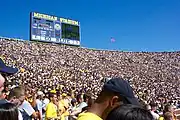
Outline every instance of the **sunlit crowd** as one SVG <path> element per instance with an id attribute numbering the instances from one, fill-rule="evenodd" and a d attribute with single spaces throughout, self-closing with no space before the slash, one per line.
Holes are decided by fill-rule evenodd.
<path id="1" fill-rule="evenodd" d="M 172 52 L 138 52 L 114 51 L 90 49 L 79 47 L 55 44 L 53 43 L 46 43 L 26 41 L 22 41 L 14 39 L 4 38 L 0 38 L 0 110 L 0 119 L 7 120 L 54 120 L 52 119 L 66 120 L 134 120 L 131 117 L 141 120 L 177 120 L 180 113 L 177 109 L 180 108 L 180 51 Z M 128 116 L 131 112 L 135 116 Z M 4 109 L 9 109 L 7 110 L 3 112 Z"/>

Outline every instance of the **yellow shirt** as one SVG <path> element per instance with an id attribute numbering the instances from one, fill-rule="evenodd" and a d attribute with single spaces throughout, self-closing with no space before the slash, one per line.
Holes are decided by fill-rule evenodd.
<path id="1" fill-rule="evenodd" d="M 46 119 L 49 118 L 56 118 L 57 116 L 57 106 L 51 102 L 47 105 L 46 110 Z"/>
<path id="2" fill-rule="evenodd" d="M 79 115 L 77 120 L 104 120 L 95 114 L 88 112 L 84 113 L 82 113 Z"/>
<path id="3" fill-rule="evenodd" d="M 59 102 L 59 106 L 60 114 L 63 114 L 65 111 L 63 100 L 62 100 L 60 101 Z"/>
<path id="4" fill-rule="evenodd" d="M 61 115 L 61 120 L 65 120 L 65 117 L 69 115 L 69 112 L 67 111 Z"/>
<path id="5" fill-rule="evenodd" d="M 159 120 L 164 120 L 164 117 L 159 117 Z"/>
<path id="6" fill-rule="evenodd" d="M 64 101 L 66 100 L 60 100 L 59 103 L 59 107 L 61 116 L 61 120 L 65 120 L 65 117 L 69 115 L 69 112 L 64 108 L 66 107 L 67 108 L 68 107 L 66 102 Z"/>
<path id="7" fill-rule="evenodd" d="M 69 101 L 64 100 L 60 100 L 59 103 L 59 108 L 61 112 L 62 113 L 66 112 L 65 106 L 67 109 L 69 107 L 68 102 Z"/>

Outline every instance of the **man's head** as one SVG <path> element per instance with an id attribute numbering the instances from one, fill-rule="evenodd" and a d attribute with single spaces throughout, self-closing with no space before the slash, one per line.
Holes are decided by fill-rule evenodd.
<path id="1" fill-rule="evenodd" d="M 37 94 L 37 98 L 39 99 L 43 99 L 43 97 L 44 93 L 42 91 L 38 91 Z"/>
<path id="2" fill-rule="evenodd" d="M 96 98 L 95 103 L 100 105 L 103 111 L 102 116 L 100 117 L 105 118 L 107 114 L 115 108 L 121 105 L 122 103 L 123 105 L 122 98 L 118 95 L 120 94 L 104 89 L 103 89 L 100 94 L 99 93 L 97 100 Z"/>
<path id="3" fill-rule="evenodd" d="M 88 103 L 89 99 L 91 99 L 91 95 L 89 94 L 84 94 L 83 97 L 84 102 Z"/>
<path id="4" fill-rule="evenodd" d="M 57 95 L 54 93 L 50 93 L 49 95 L 50 101 L 54 103 L 54 105 L 57 101 Z"/>
<path id="5" fill-rule="evenodd" d="M 157 107 L 157 104 L 155 103 L 150 103 L 151 109 L 152 111 L 156 111 Z"/>
<path id="6" fill-rule="evenodd" d="M 101 92 L 95 102 L 95 104 L 98 104 L 100 106 L 102 114 L 101 118 L 105 119 L 109 112 L 113 110 L 115 108 L 121 105 L 122 104 L 130 104 L 139 105 L 139 104 L 133 93 L 133 91 L 128 82 L 120 78 L 115 78 L 110 80 L 105 83 Z"/>
<path id="7" fill-rule="evenodd" d="M 8 99 L 11 103 L 18 105 L 18 106 L 22 104 L 25 99 L 25 91 L 23 87 L 16 87 L 12 89 L 9 94 Z"/>

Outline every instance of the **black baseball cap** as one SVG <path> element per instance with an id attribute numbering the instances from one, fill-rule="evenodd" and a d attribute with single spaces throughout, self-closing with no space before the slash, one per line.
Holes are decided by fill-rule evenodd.
<path id="1" fill-rule="evenodd" d="M 134 95 L 133 90 L 129 83 L 127 82 L 129 81 L 124 80 L 121 78 L 113 78 L 111 79 L 104 84 L 103 89 L 118 93 L 119 93 L 119 95 L 123 98 L 123 102 L 127 104 L 129 104 L 140 105 L 137 99 Z"/>
<path id="2" fill-rule="evenodd" d="M 10 67 L 11 66 L 6 66 L 6 65 L 0 57 L 0 73 L 10 75 L 14 74 L 18 72 L 18 68 Z"/>

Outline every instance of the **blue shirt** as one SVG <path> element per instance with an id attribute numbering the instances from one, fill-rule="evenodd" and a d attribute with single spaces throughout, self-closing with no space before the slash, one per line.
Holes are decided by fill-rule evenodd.
<path id="1" fill-rule="evenodd" d="M 0 99 L 0 105 L 8 103 L 8 101 L 4 99 Z"/>

